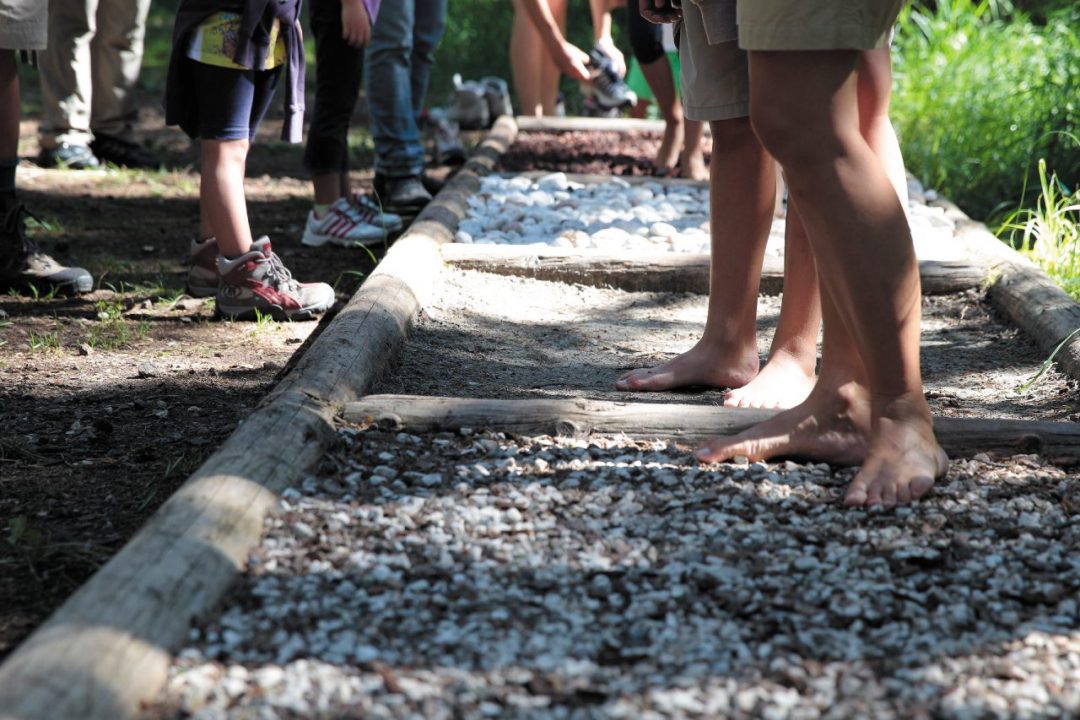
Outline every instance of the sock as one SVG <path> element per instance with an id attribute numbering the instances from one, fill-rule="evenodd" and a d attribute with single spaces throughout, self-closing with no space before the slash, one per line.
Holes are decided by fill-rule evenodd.
<path id="1" fill-rule="evenodd" d="M 18 156 L 11 158 L 0 158 L 0 200 L 5 206 L 13 203 L 16 195 L 16 187 L 15 182 L 16 170 L 19 160 Z"/>
<path id="2" fill-rule="evenodd" d="M 319 218 L 323 217 L 330 208 L 330 204 L 320 204 L 316 203 L 314 206 L 314 212 L 316 217 Z"/>

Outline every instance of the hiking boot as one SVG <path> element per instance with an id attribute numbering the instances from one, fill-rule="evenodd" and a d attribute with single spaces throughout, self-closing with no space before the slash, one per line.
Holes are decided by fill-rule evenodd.
<path id="1" fill-rule="evenodd" d="M 40 293 L 74 294 L 90 292 L 93 287 L 93 278 L 84 268 L 60 266 L 51 256 L 43 253 L 34 241 L 27 237 L 25 230 L 25 217 L 28 213 L 22 204 L 14 204 L 7 210 L 0 228 L 0 288 L 24 291 L 35 290 Z"/>
<path id="2" fill-rule="evenodd" d="M 320 218 L 314 210 L 309 211 L 301 243 L 307 246 L 316 247 L 329 243 L 346 247 L 364 246 L 381 242 L 385 239 L 387 231 L 381 226 L 364 219 L 359 210 L 355 209 L 346 197 L 341 197 L 331 204 Z"/>
<path id="3" fill-rule="evenodd" d="M 122 167 L 157 170 L 162 164 L 161 159 L 137 143 L 119 137 L 101 134 L 97 134 L 89 147 L 102 162 L 108 162 Z"/>
<path id="4" fill-rule="evenodd" d="M 411 176 L 400 178 L 392 178 L 376 174 L 374 181 L 374 187 L 376 198 L 385 207 L 396 213 L 408 214 L 417 212 L 432 200 L 432 196 L 424 186 L 419 176 Z"/>
<path id="5" fill-rule="evenodd" d="M 100 167 L 100 160 L 87 145 L 62 142 L 53 148 L 42 148 L 39 153 L 37 162 L 43 168 L 56 168 L 77 170 L 88 169 L 96 169 Z"/>
<path id="6" fill-rule="evenodd" d="M 589 54 L 590 61 L 588 66 L 590 71 L 591 81 L 584 88 L 585 94 L 594 97 L 599 107 L 605 109 L 629 107 L 637 104 L 637 96 L 627 85 L 615 70 L 610 58 L 598 47 L 594 47 Z"/>
<path id="7" fill-rule="evenodd" d="M 219 250 L 216 238 L 212 237 L 203 240 L 193 239 L 190 245 L 190 260 L 186 287 L 188 295 L 195 298 L 211 297 L 216 294 L 219 284 L 219 276 L 217 262 Z"/>
<path id="8" fill-rule="evenodd" d="M 373 197 L 365 194 L 356 193 L 351 197 L 350 210 L 359 220 L 381 227 L 388 233 L 397 232 L 403 228 L 403 220 L 400 215 L 384 210 Z"/>
<path id="9" fill-rule="evenodd" d="M 279 257 L 273 252 L 268 238 L 264 236 L 254 242 L 249 252 L 234 259 L 218 256 L 217 263 L 221 281 L 216 294 L 216 308 L 219 315 L 235 319 L 256 319 L 258 313 L 271 315 L 276 321 L 309 319 L 329 309 L 335 300 L 334 290 L 326 283 L 301 283 L 294 279 Z"/>
<path id="10" fill-rule="evenodd" d="M 448 118 L 444 110 L 434 108 L 428 114 L 428 121 L 432 128 L 434 143 L 433 157 L 436 164 L 441 165 L 461 165 L 467 160 L 467 153 L 461 141 L 458 124 Z"/>
<path id="11" fill-rule="evenodd" d="M 488 105 L 491 122 L 502 115 L 514 115 L 509 90 L 506 81 L 499 77 L 489 76 L 483 78 L 479 81 L 484 90 L 485 99 Z"/>
<path id="12" fill-rule="evenodd" d="M 471 81 L 463 82 L 460 74 L 455 74 L 453 78 L 454 88 L 454 98 L 448 113 L 449 119 L 457 123 L 462 129 L 481 129 L 489 127 L 492 120 L 484 87 L 478 83 Z"/>

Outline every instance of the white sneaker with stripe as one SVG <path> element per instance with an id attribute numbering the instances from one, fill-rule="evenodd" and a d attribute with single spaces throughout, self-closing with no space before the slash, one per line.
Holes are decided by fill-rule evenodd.
<path id="1" fill-rule="evenodd" d="M 383 227 L 366 221 L 357 213 L 353 211 L 353 207 L 344 196 L 331 204 L 322 216 L 317 216 L 314 210 L 309 212 L 302 241 L 305 246 L 318 247 L 328 243 L 348 247 L 362 246 L 382 242 L 387 232 Z"/>

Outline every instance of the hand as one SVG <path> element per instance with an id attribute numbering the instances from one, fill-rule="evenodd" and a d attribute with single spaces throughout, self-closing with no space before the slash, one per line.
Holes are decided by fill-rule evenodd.
<path id="1" fill-rule="evenodd" d="M 625 77 L 627 71 L 625 59 L 623 53 L 615 46 L 613 41 L 610 36 L 598 39 L 596 45 L 611 61 L 614 69 L 620 77 Z"/>
<path id="2" fill-rule="evenodd" d="M 342 35 L 347 44 L 355 48 L 365 47 L 369 41 L 371 34 L 371 22 L 366 8 L 361 0 L 342 0 Z"/>
<path id="3" fill-rule="evenodd" d="M 588 68 L 589 55 L 569 42 L 563 41 L 558 52 L 553 52 L 553 58 L 560 71 L 572 79 L 581 82 L 588 82 L 591 78 Z"/>
<path id="4" fill-rule="evenodd" d="M 681 19 L 682 15 L 681 6 L 681 0 L 639 0 L 639 12 L 644 19 L 656 24 L 674 23 Z"/>

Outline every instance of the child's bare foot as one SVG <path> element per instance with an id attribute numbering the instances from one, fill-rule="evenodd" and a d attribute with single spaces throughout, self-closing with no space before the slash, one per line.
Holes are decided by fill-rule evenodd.
<path id="1" fill-rule="evenodd" d="M 757 374 L 759 362 L 756 349 L 751 349 L 747 352 L 734 352 L 720 350 L 702 339 L 692 348 L 660 366 L 649 368 L 640 368 L 627 372 L 617 379 L 615 385 L 618 390 L 660 392 L 695 386 L 722 388 L 740 387 L 749 382 Z"/>
<path id="2" fill-rule="evenodd" d="M 683 143 L 684 135 L 684 126 L 682 122 L 669 120 L 665 124 L 661 143 L 653 163 L 653 170 L 655 175 L 668 175 L 674 171 L 678 162 L 680 149 Z"/>
<path id="3" fill-rule="evenodd" d="M 709 179 L 709 171 L 708 167 L 705 163 L 703 154 L 700 148 L 684 148 L 680 157 L 680 177 L 687 179 L 702 181 Z"/>
<path id="4" fill-rule="evenodd" d="M 931 415 L 922 395 L 912 400 L 900 399 L 890 404 L 877 422 L 867 459 L 849 487 L 845 497 L 845 504 L 849 506 L 879 505 L 890 507 L 899 504 L 907 504 L 922 497 L 948 469 L 948 458 L 934 437 Z"/>
<path id="5" fill-rule="evenodd" d="M 816 379 L 812 363 L 808 368 L 805 363 L 786 353 L 777 352 L 772 355 L 756 377 L 744 386 L 732 390 L 725 395 L 723 405 L 729 407 L 759 408 L 774 409 L 791 408 L 803 402 L 807 398 L 814 386 Z"/>
<path id="6" fill-rule="evenodd" d="M 866 456 L 870 434 L 870 404 L 867 391 L 853 383 L 848 383 L 837 389 L 821 387 L 820 382 L 804 402 L 736 435 L 715 438 L 696 451 L 695 456 L 702 462 L 724 461 L 739 456 L 760 460 L 781 456 L 803 457 L 832 464 L 851 465 L 860 463 Z"/>

